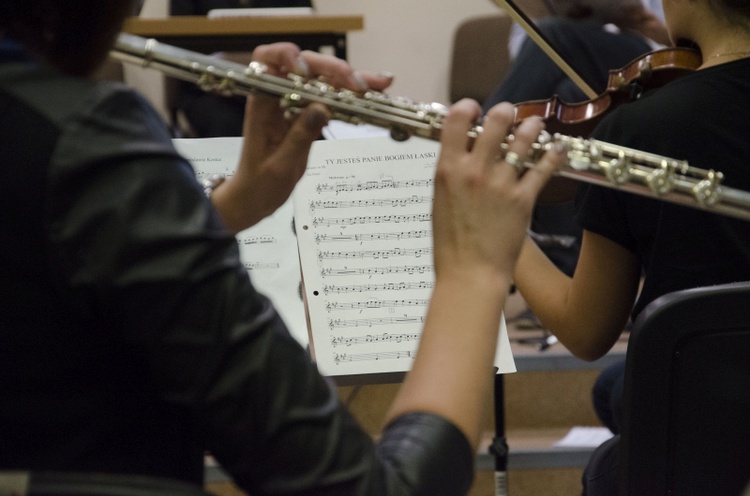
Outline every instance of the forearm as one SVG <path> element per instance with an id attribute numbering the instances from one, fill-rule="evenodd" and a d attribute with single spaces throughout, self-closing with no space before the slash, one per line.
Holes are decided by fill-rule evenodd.
<path id="1" fill-rule="evenodd" d="M 572 282 L 570 277 L 557 268 L 535 243 L 528 237 L 524 243 L 521 253 L 514 272 L 514 284 L 521 293 L 525 301 L 545 326 L 553 332 L 559 339 L 564 340 L 564 329 L 574 326 L 567 315 L 568 297 Z"/>
<path id="2" fill-rule="evenodd" d="M 583 360 L 595 360 L 607 352 L 621 334 L 636 296 L 639 277 L 639 263 L 633 254 L 606 238 L 585 232 L 582 248 L 574 277 L 570 278 L 557 268 L 530 239 L 526 240 L 514 273 L 514 281 L 530 308 L 536 313 L 543 325 L 551 331 L 569 351 Z"/>
<path id="3" fill-rule="evenodd" d="M 435 413 L 451 421 L 464 433 L 476 449 L 484 404 L 492 398 L 493 366 L 501 315 L 510 283 L 509 278 L 491 274 L 478 268 L 474 273 L 451 274 L 442 281 L 439 276 L 432 298 L 416 359 L 388 414 L 388 420 L 410 411 L 425 411 Z"/>

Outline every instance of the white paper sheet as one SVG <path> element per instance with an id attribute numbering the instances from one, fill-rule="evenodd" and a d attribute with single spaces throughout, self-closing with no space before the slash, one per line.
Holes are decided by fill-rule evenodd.
<path id="1" fill-rule="evenodd" d="M 582 448 L 597 447 L 604 442 L 613 437 L 612 432 L 605 427 L 574 426 L 565 437 L 554 444 L 555 447 Z"/>
<path id="2" fill-rule="evenodd" d="M 306 174 L 293 193 L 295 217 L 307 304 L 311 322 L 312 348 L 321 373 L 332 376 L 409 371 L 414 358 L 434 280 L 432 257 L 432 206 L 434 170 L 439 150 L 439 143 L 418 138 L 398 142 L 386 137 L 314 142 Z M 501 373 L 516 371 L 503 319 L 501 327 L 496 363 Z"/>

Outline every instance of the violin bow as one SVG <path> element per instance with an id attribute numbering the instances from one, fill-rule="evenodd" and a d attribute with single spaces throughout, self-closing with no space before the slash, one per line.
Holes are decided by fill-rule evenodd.
<path id="1" fill-rule="evenodd" d="M 525 30 L 528 35 L 585 94 L 588 98 L 593 99 L 599 96 L 568 63 L 563 58 L 551 45 L 546 38 L 533 23 L 530 18 L 515 5 L 512 0 L 492 0 L 501 8 L 518 24 Z"/>

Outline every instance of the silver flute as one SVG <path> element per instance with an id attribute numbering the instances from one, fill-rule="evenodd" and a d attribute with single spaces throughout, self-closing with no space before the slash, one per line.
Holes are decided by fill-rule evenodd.
<path id="1" fill-rule="evenodd" d="M 308 104 L 318 102 L 327 106 L 332 118 L 355 124 L 365 123 L 388 129 L 392 138 L 401 141 L 416 136 L 432 140 L 439 140 L 443 121 L 447 113 L 447 107 L 438 103 L 424 103 L 375 91 L 358 92 L 334 87 L 322 81 L 291 74 L 285 77 L 269 74 L 265 65 L 255 62 L 248 65 L 239 64 L 161 43 L 155 40 L 123 33 L 118 37 L 110 56 L 121 61 L 155 69 L 169 76 L 195 83 L 203 90 L 229 96 L 261 93 L 277 97 L 288 118 L 293 118 Z M 567 150 L 567 160 L 557 175 L 580 181 L 600 185 L 750 221 L 750 193 L 722 185 L 723 174 L 718 171 L 692 167 L 687 162 L 591 139 L 542 132 L 523 160 L 523 167 L 533 167 L 548 148 L 562 142 Z M 469 137 L 477 137 L 483 130 L 478 124 L 469 131 Z M 501 146 L 506 154 L 513 135 L 509 135 Z"/>

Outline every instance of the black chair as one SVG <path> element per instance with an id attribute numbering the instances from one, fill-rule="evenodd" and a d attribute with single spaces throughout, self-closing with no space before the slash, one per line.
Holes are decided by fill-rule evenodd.
<path id="1" fill-rule="evenodd" d="M 621 495 L 633 496 L 698 495 L 739 496 L 750 479 L 750 282 L 685 290 L 666 295 L 651 303 L 637 319 L 629 340 L 625 381 L 620 471 Z"/>
<path id="2" fill-rule="evenodd" d="M 144 476 L 91 473 L 78 473 L 31 471 L 4 472 L 0 471 L 0 496 L 212 496 L 203 491 L 201 487 L 175 480 Z"/>

